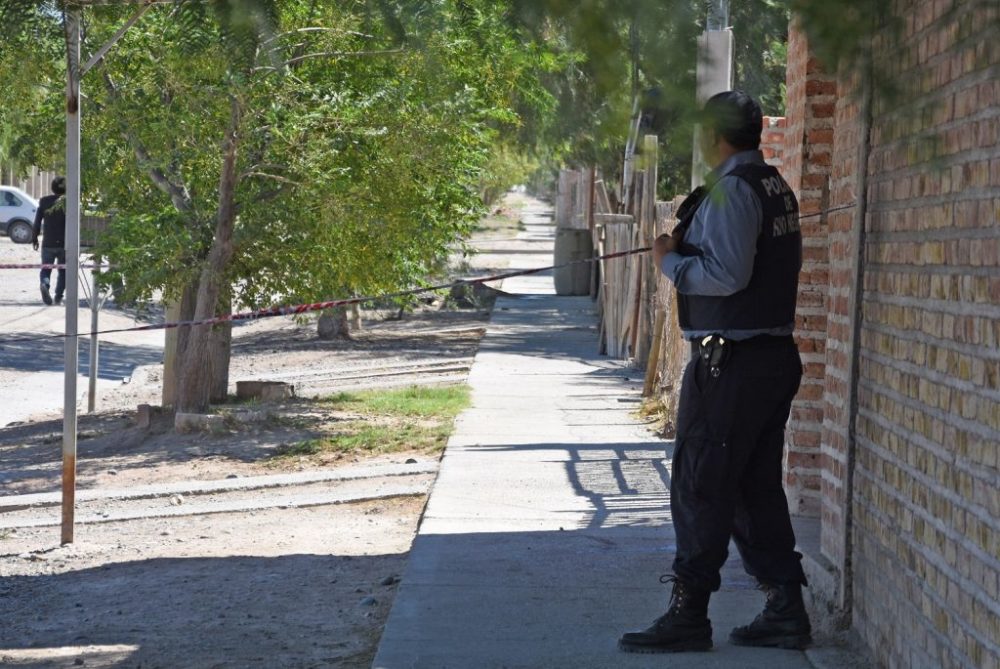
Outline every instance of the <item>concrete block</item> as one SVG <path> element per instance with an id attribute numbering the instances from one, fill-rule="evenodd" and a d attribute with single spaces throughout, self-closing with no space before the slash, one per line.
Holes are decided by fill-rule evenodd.
<path id="1" fill-rule="evenodd" d="M 267 421 L 271 416 L 270 412 L 258 410 L 237 410 L 228 415 L 234 421 L 241 424 L 248 424 L 261 423 Z"/>
<path id="2" fill-rule="evenodd" d="M 142 429 L 150 429 L 153 412 L 153 407 L 148 404 L 141 404 L 137 406 L 136 419 L 136 426 Z"/>
<path id="3" fill-rule="evenodd" d="M 225 418 L 222 416 L 206 414 L 176 413 L 175 418 L 175 430 L 180 433 L 203 432 L 218 432 L 225 429 Z"/>
<path id="4" fill-rule="evenodd" d="M 294 386 L 285 382 L 265 381 L 238 381 L 236 385 L 237 389 L 237 397 L 241 399 L 257 399 L 265 401 L 278 401 L 291 398 L 295 396 Z"/>

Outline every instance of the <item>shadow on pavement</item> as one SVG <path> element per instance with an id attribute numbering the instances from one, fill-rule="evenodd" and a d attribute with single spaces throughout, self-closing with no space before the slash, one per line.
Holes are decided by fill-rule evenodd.
<path id="1" fill-rule="evenodd" d="M 387 607 L 394 588 L 359 581 L 365 574 L 398 573 L 405 561 L 405 554 L 362 556 L 292 554 L 274 557 L 164 558 L 115 563 L 56 574 L 6 577 L 0 584 L 0 600 L 9 603 L 0 612 L 0 665 L 36 669 L 67 666 L 148 668 L 207 667 L 368 667 L 379 630 L 370 623 L 376 606 Z M 62 659 L 38 659 L 38 649 L 61 649 Z M 370 606 L 358 603 L 368 594 L 380 601 Z"/>
<path id="2" fill-rule="evenodd" d="M 0 341 L 0 368 L 29 372 L 63 372 L 65 368 L 65 346 L 63 337 L 54 337 L 50 334 L 37 333 L 34 339 L 29 339 L 33 333 L 20 333 L 12 340 Z M 131 346 L 101 341 L 99 351 L 99 378 L 107 380 L 120 380 L 130 377 L 135 368 L 144 365 L 161 363 L 162 359 L 162 349 L 142 346 Z M 89 373 L 89 337 L 80 337 L 78 343 L 80 374 Z"/>

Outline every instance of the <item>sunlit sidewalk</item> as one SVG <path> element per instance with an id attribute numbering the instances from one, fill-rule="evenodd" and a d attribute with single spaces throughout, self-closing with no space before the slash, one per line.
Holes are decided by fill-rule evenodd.
<path id="1" fill-rule="evenodd" d="M 813 666 L 801 651 L 737 648 L 726 641 L 731 628 L 754 618 L 764 600 L 732 558 L 723 573 L 723 589 L 712 598 L 710 612 L 716 636 L 713 652 L 669 656 L 627 655 L 616 650 L 620 632 L 645 627 L 665 609 L 669 592 L 658 580 L 672 562 L 673 536 L 668 509 L 669 443 L 652 436 L 632 414 L 639 402 L 642 376 L 597 354 L 597 320 L 589 297 L 555 297 L 550 276 L 539 275 L 507 280 L 502 289 L 518 297 L 500 298 L 469 377 L 474 405 L 460 416 L 448 447 L 373 666 L 379 669 L 424 669 L 674 667 L 805 668 Z M 537 252 L 539 238 L 553 239 L 554 230 L 543 211 L 528 212 L 520 238 L 531 241 L 536 254 L 510 257 L 512 269 L 551 264 Z"/>

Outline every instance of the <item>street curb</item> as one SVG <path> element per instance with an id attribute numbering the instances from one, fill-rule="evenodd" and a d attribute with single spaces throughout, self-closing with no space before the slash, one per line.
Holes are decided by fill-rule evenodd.
<path id="1" fill-rule="evenodd" d="M 392 486 L 379 492 L 358 494 L 319 494 L 278 497 L 262 501 L 221 502 L 206 504 L 196 504 L 103 515 L 88 514 L 76 517 L 75 524 L 80 525 L 191 516 L 197 516 L 225 513 L 244 513 L 284 508 L 301 508 L 363 502 L 402 497 L 418 496 L 427 494 L 431 486 L 431 481 L 421 485 L 399 486 Z M 60 526 L 61 522 L 59 516 L 37 520 L 16 521 L 10 524 L 0 523 L 0 529 L 22 529 Z"/>
<path id="2" fill-rule="evenodd" d="M 124 500 L 146 499 L 176 495 L 201 495 L 222 492 L 242 491 L 341 481 L 435 473 L 438 469 L 438 461 L 407 464 L 374 465 L 287 474 L 269 475 L 206 481 L 187 481 L 138 487 L 126 489 L 85 489 L 76 491 L 76 502 L 107 499 Z M 60 492 L 49 492 L 0 497 L 0 513 L 60 505 L 62 497 Z"/>

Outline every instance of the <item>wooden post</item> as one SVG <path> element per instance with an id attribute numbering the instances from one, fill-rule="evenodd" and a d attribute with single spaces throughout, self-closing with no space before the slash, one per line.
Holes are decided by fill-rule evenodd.
<path id="1" fill-rule="evenodd" d="M 593 257 L 599 257 L 598 246 L 598 241 L 596 237 L 596 221 L 595 217 L 596 197 L 596 188 L 597 172 L 596 167 L 592 166 L 589 170 L 589 189 L 588 226 L 590 230 L 593 248 Z M 599 292 L 600 272 L 599 263 L 596 261 L 591 263 L 591 275 L 590 298 L 596 300 Z"/>
<path id="2" fill-rule="evenodd" d="M 658 180 L 658 137 L 650 134 L 643 137 L 643 149 L 642 154 L 644 169 L 641 185 L 641 199 L 637 198 L 636 205 L 638 225 L 636 239 L 637 246 L 651 246 L 656 235 L 656 192 Z M 635 258 L 639 265 L 641 292 L 645 294 L 638 305 L 633 344 L 634 363 L 638 366 L 648 357 L 651 340 L 651 330 L 654 318 L 654 300 L 659 269 L 653 265 L 650 254 Z"/>
<path id="3" fill-rule="evenodd" d="M 161 405 L 165 407 L 171 407 L 175 405 L 177 380 L 176 369 L 176 362 L 178 343 L 179 329 L 165 329 L 164 334 L 163 373 L 162 378 Z M 182 318 L 181 299 L 175 301 L 167 302 L 165 306 L 165 318 L 167 322 L 176 322 Z"/>
<path id="4" fill-rule="evenodd" d="M 630 325 L 631 333 L 628 352 L 635 358 L 637 355 L 637 345 L 639 333 L 640 313 L 642 309 L 643 285 L 643 259 L 631 257 L 629 258 L 635 265 L 635 294 L 633 308 L 632 321 Z M 631 239 L 635 239 L 638 235 L 633 235 Z"/>
<path id="5" fill-rule="evenodd" d="M 574 227 L 574 210 L 577 203 L 573 192 L 574 186 L 578 179 L 577 172 L 568 169 L 564 169 L 560 171 L 557 197 L 556 201 L 555 222 L 557 228 L 570 228 Z"/>
<path id="6" fill-rule="evenodd" d="M 658 307 L 656 313 L 652 342 L 647 362 L 643 393 L 643 397 L 648 397 L 652 395 L 655 389 L 654 387 L 659 364 L 659 360 L 663 339 L 663 332 L 665 325 L 665 309 Z"/>

